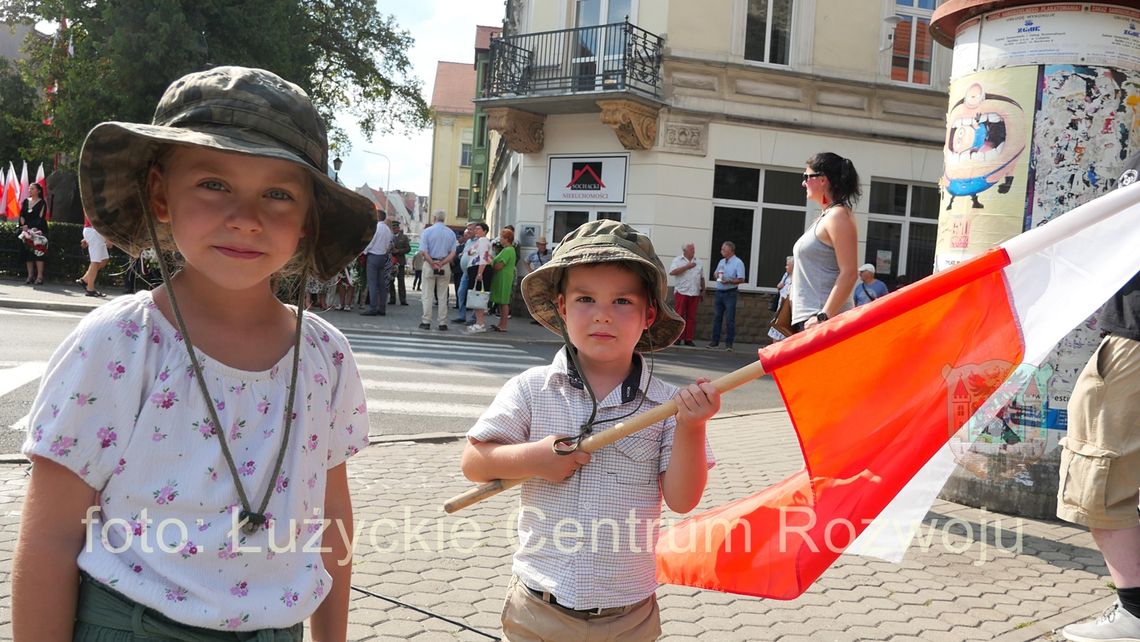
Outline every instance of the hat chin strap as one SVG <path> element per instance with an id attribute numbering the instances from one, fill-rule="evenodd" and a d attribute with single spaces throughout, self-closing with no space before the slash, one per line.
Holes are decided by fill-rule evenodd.
<path id="1" fill-rule="evenodd" d="M 288 389 L 284 429 L 273 472 L 268 479 L 268 486 L 256 512 L 254 511 L 242 484 L 221 423 L 205 382 L 203 373 L 176 298 L 169 269 L 161 252 L 149 202 L 140 186 L 137 191 L 143 215 L 156 256 L 178 329 L 182 336 L 198 386 L 204 399 L 216 432 L 223 455 L 231 474 L 242 507 L 238 523 L 247 534 L 252 534 L 268 523 L 266 510 L 282 468 L 292 427 L 294 402 L 299 365 L 305 290 L 304 286 L 308 273 L 307 265 L 302 269 L 297 307 L 297 320 L 293 344 L 292 372 Z"/>
<path id="2" fill-rule="evenodd" d="M 590 383 L 582 368 L 577 356 L 577 350 L 569 338 L 565 323 L 557 309 L 551 306 L 554 319 L 564 344 L 568 357 L 582 382 L 591 402 L 591 411 L 590 416 L 577 435 L 558 438 L 552 445 L 553 451 L 559 455 L 568 455 L 578 450 L 582 441 L 593 433 L 594 427 L 598 424 L 606 422 L 615 422 L 625 419 L 638 413 L 643 405 L 648 393 L 648 388 L 652 379 L 654 368 L 652 341 L 652 335 L 648 332 L 648 328 L 643 332 L 649 344 L 649 371 L 645 389 L 640 391 L 641 395 L 637 405 L 632 411 L 617 417 L 597 421 L 598 401 Z"/>

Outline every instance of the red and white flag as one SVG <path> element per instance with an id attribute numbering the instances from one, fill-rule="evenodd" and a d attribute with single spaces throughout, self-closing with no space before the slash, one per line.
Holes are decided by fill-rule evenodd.
<path id="1" fill-rule="evenodd" d="M 10 161 L 5 184 L 5 194 L 3 203 L 1 205 L 7 219 L 18 219 L 20 210 L 19 189 L 18 176 L 13 165 Z"/>
<path id="2" fill-rule="evenodd" d="M 41 197 L 44 202 L 44 219 L 49 222 L 51 219 L 50 201 L 47 187 L 45 171 L 43 163 L 41 162 L 35 176 L 35 183 L 40 186 L 41 193 Z"/>
<path id="3" fill-rule="evenodd" d="M 803 593 L 875 521 L 906 515 L 916 523 L 926 514 L 948 473 L 936 456 L 966 422 L 994 416 L 1025 379 L 1019 376 L 1041 364 L 1058 341 L 1095 311 L 1140 270 L 1140 187 L 1139 183 L 1111 192 L 971 260 L 843 314 L 822 325 L 760 350 L 759 358 L 778 383 L 803 451 L 805 468 L 772 487 L 685 520 L 662 534 L 657 547 L 658 579 L 663 582 L 779 599 L 792 599 Z M 961 386 L 970 388 L 969 405 L 949 404 L 950 394 Z M 935 457 L 935 462 L 915 481 L 915 477 Z"/>
<path id="4" fill-rule="evenodd" d="M 29 183 L 27 162 L 23 160 L 23 164 L 19 179 L 19 190 L 18 201 L 22 202 L 29 197 Z"/>

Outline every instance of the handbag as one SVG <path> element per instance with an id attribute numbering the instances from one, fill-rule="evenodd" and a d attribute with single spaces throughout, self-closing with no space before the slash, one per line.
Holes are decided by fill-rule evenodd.
<path id="1" fill-rule="evenodd" d="M 790 297 L 784 297 L 780 299 L 779 306 L 769 325 L 768 336 L 775 341 L 779 341 L 787 338 L 795 334 L 791 321 L 792 314 Z"/>
<path id="2" fill-rule="evenodd" d="M 489 291 L 485 289 L 473 289 L 468 289 L 466 301 L 466 308 L 473 310 L 487 310 L 489 306 Z M 482 286 L 481 280 L 476 286 Z"/>

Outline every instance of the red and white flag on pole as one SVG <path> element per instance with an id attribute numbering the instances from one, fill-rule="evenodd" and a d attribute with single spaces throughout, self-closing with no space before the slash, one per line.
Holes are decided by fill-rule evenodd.
<path id="1" fill-rule="evenodd" d="M 22 203 L 29 195 L 29 185 L 27 161 L 23 161 L 23 165 L 21 171 L 19 179 L 19 190 L 18 201 Z"/>
<path id="2" fill-rule="evenodd" d="M 1114 191 L 1004 243 L 985 254 L 839 316 L 821 326 L 760 350 L 759 358 L 778 383 L 803 451 L 806 468 L 772 487 L 681 522 L 662 534 L 657 545 L 658 579 L 663 582 L 779 599 L 792 599 L 803 593 L 874 522 L 906 515 L 916 524 L 926 514 L 948 473 L 937 455 L 965 423 L 994 415 L 1025 379 L 1018 376 L 1039 366 L 1059 340 L 1085 320 L 1140 270 L 1140 187 L 1139 183 Z M 958 386 L 970 387 L 969 407 L 947 403 Z M 860 548 L 889 556 L 892 546 L 871 543 Z M 893 536 L 897 527 L 874 530 Z M 910 537 L 894 540 L 905 549 Z"/>
<path id="3" fill-rule="evenodd" d="M 35 176 L 35 183 L 40 186 L 41 196 L 44 202 L 44 219 L 50 222 L 52 213 L 50 207 L 51 202 L 48 194 L 44 164 L 41 162 Z"/>
<path id="4" fill-rule="evenodd" d="M 5 183 L 6 192 L 2 206 L 7 219 L 18 219 L 20 208 L 18 176 L 13 164 L 9 161 L 9 166 Z"/>

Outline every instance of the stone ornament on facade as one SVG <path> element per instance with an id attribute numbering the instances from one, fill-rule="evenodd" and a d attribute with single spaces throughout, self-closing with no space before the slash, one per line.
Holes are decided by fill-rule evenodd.
<path id="1" fill-rule="evenodd" d="M 672 152 L 704 156 L 706 152 L 707 134 L 708 123 L 703 123 L 680 121 L 665 121 L 663 127 L 663 134 L 662 149 Z"/>
<path id="2" fill-rule="evenodd" d="M 598 101 L 597 105 L 601 108 L 601 122 L 611 127 L 624 147 L 629 150 L 648 150 L 654 146 L 657 136 L 657 119 L 659 108 L 653 107 L 631 100 L 618 99 Z"/>
<path id="3" fill-rule="evenodd" d="M 537 153 L 542 151 L 544 143 L 544 127 L 545 115 L 533 113 L 511 108 L 493 108 L 487 108 L 487 127 L 492 130 L 498 131 L 504 138 L 511 149 L 518 153 Z"/>

